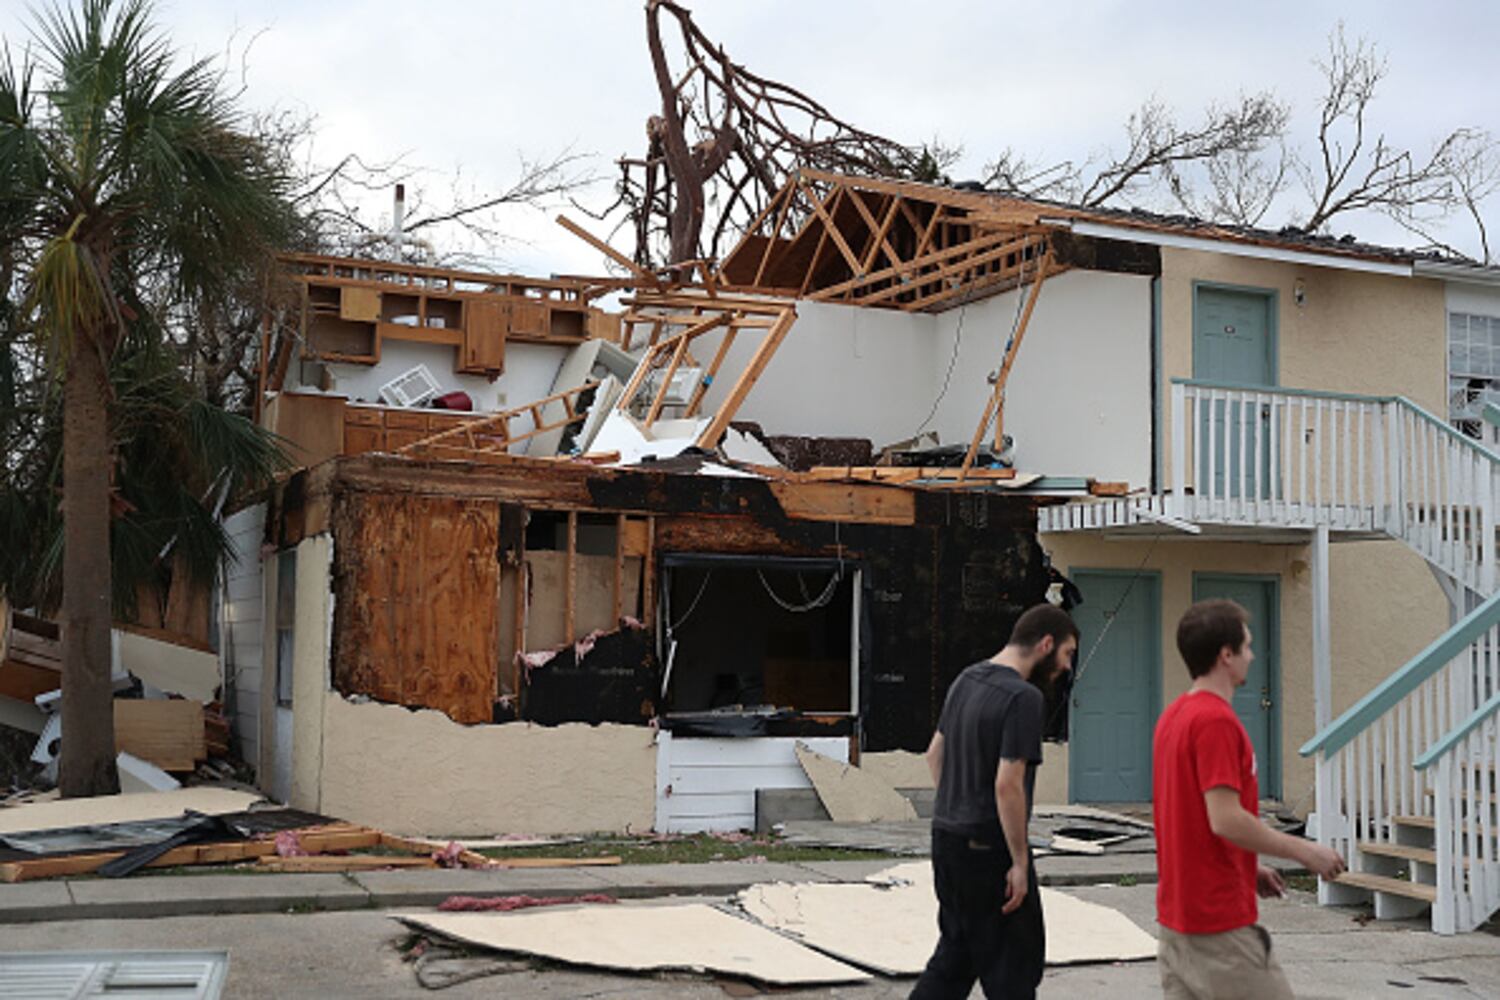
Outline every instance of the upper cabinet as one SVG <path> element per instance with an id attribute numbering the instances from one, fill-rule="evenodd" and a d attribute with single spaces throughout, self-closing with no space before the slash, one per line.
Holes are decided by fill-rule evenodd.
<path id="1" fill-rule="evenodd" d="M 306 255 L 288 255 L 283 259 L 301 291 L 301 354 L 308 359 L 372 365 L 380 361 L 382 340 L 393 339 L 449 345 L 456 349 L 455 371 L 494 377 L 503 372 L 507 340 L 572 345 L 595 336 L 618 340 L 619 318 L 590 304 L 607 289 L 583 279 L 543 280 Z"/>

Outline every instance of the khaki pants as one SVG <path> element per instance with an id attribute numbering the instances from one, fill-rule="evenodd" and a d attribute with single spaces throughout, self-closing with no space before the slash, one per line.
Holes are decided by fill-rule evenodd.
<path id="1" fill-rule="evenodd" d="M 1270 934 L 1257 923 L 1218 934 L 1183 934 L 1159 925 L 1158 966 L 1165 998 L 1171 1000 L 1292 1000 L 1293 994 L 1285 975 L 1272 951 Z"/>

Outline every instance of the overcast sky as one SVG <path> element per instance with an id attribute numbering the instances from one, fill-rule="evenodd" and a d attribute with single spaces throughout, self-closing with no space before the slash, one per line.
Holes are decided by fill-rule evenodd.
<path id="1" fill-rule="evenodd" d="M 1311 139 L 1321 79 L 1314 63 L 1336 22 L 1382 46 L 1390 67 L 1371 117 L 1391 141 L 1423 152 L 1451 128 L 1470 125 L 1500 133 L 1493 78 L 1500 5 L 1492 2 L 1254 2 L 1004 2 L 1000 0 L 700 0 L 694 18 L 735 60 L 758 73 L 801 88 L 851 123 L 905 142 L 937 138 L 967 150 L 954 178 L 976 177 L 985 161 L 1008 145 L 1039 161 L 1086 157 L 1123 143 L 1123 123 L 1132 109 L 1154 94 L 1190 121 L 1207 102 L 1269 88 L 1294 106 L 1294 137 Z M 168 0 L 157 5 L 157 19 L 184 53 L 215 56 L 230 42 L 237 63 L 249 38 L 247 105 L 305 110 L 318 118 L 316 158 L 329 163 L 351 151 L 373 160 L 404 154 L 434 192 L 445 192 L 456 169 L 479 187 L 500 188 L 515 174 L 518 155 L 545 156 L 567 149 L 590 155 L 602 181 L 582 200 L 607 204 L 615 157 L 643 152 L 643 123 L 659 104 L 649 65 L 641 0 L 464 3 L 453 0 Z M 503 264 L 530 273 L 600 271 L 600 257 L 538 212 L 517 211 L 506 221 L 521 242 L 503 249 Z M 1364 218 L 1334 220 L 1335 231 L 1381 242 L 1414 242 L 1385 220 Z M 27 5 L 7 2 L 0 11 L 0 32 L 14 46 L 29 36 Z M 1447 235 L 1466 249 L 1478 247 L 1469 226 L 1454 226 Z M 387 212 L 384 197 L 371 214 Z"/>

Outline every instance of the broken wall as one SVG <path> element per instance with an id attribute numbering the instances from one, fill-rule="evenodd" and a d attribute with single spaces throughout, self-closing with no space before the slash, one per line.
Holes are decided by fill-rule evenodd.
<path id="1" fill-rule="evenodd" d="M 652 729 L 640 726 L 574 724 L 550 727 L 521 723 L 465 727 L 455 723 L 440 712 L 371 703 L 356 705 L 337 695 L 328 698 L 323 720 L 322 812 L 402 834 L 481 837 L 497 834 L 548 833 L 645 832 L 653 823 L 656 756 Z"/>
<path id="2" fill-rule="evenodd" d="M 440 393 L 461 390 L 469 394 L 477 411 L 493 411 L 524 405 L 549 394 L 553 380 L 569 348 L 563 346 L 507 342 L 505 352 L 505 372 L 497 379 L 456 373 L 458 347 L 405 341 L 388 338 L 382 341 L 380 362 L 374 365 L 331 363 L 325 365 L 333 379 L 329 391 L 356 401 L 379 403 L 381 386 L 419 364 L 425 365 L 441 388 Z M 316 384 L 301 385 L 295 375 L 299 366 L 293 364 L 287 387 L 310 392 L 320 391 Z"/>

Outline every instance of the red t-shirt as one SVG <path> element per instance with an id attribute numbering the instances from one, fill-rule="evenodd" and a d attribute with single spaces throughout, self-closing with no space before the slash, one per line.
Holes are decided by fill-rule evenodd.
<path id="1" fill-rule="evenodd" d="M 1189 693 L 1170 704 L 1157 723 L 1153 744 L 1153 798 L 1159 879 L 1157 893 L 1158 921 L 1164 926 L 1186 935 L 1220 933 L 1256 923 L 1258 916 L 1256 893 L 1257 856 L 1212 833 L 1203 793 L 1218 786 L 1238 790 L 1241 805 L 1253 815 L 1258 814 L 1258 782 L 1254 751 L 1244 727 L 1227 701 L 1212 692 Z"/>

